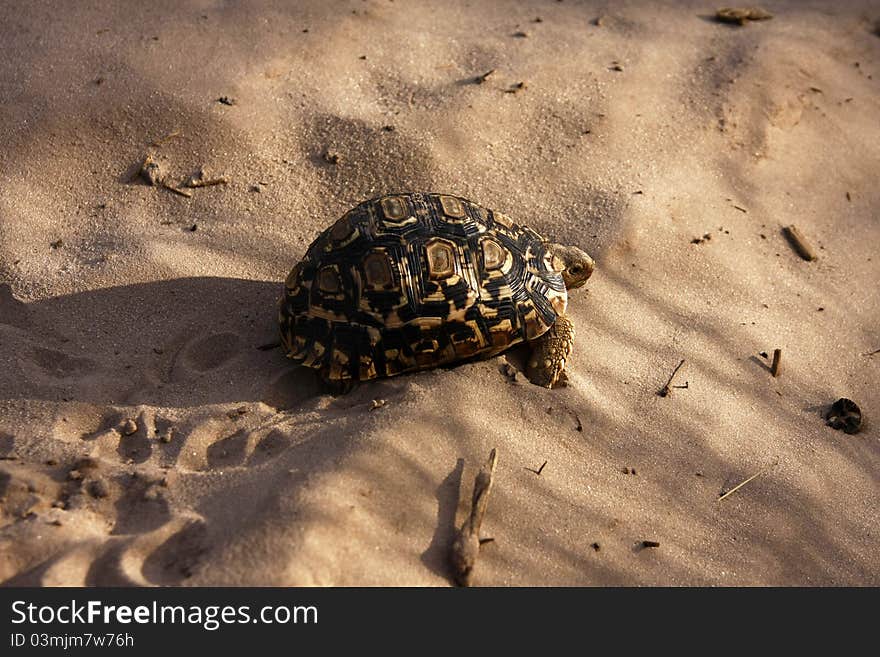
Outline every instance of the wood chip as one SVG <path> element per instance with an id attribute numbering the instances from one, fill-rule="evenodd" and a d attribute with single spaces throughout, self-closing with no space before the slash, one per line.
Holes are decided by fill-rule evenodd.
<path id="1" fill-rule="evenodd" d="M 784 233 L 800 257 L 808 261 L 813 261 L 817 259 L 817 255 L 808 241 L 795 225 L 790 225 L 784 228 Z"/>
<path id="2" fill-rule="evenodd" d="M 482 541 L 479 536 L 481 526 L 488 504 L 488 498 L 492 486 L 497 460 L 497 450 L 493 447 L 487 461 L 476 476 L 473 491 L 471 512 L 456 535 L 450 550 L 450 561 L 456 583 L 462 586 L 470 586 L 473 580 L 474 569 Z"/>
<path id="3" fill-rule="evenodd" d="M 722 8 L 717 10 L 715 17 L 720 22 L 735 24 L 742 26 L 751 21 L 767 20 L 773 18 L 772 14 L 760 7 L 752 7 L 748 8 Z"/>
<path id="4" fill-rule="evenodd" d="M 781 364 L 781 349 L 774 349 L 773 357 L 770 370 L 771 374 L 774 378 L 778 377 Z"/>

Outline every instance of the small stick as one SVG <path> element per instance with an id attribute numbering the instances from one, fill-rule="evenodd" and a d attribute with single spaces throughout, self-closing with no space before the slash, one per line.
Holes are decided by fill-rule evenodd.
<path id="1" fill-rule="evenodd" d="M 641 543 L 642 548 L 656 548 L 660 546 L 660 544 L 658 541 L 650 540 L 645 540 L 641 541 Z"/>
<path id="2" fill-rule="evenodd" d="M 152 145 L 154 147 L 159 147 L 164 143 L 174 138 L 179 137 L 181 133 L 180 130 L 176 130 L 153 142 Z"/>
<path id="3" fill-rule="evenodd" d="M 674 377 L 678 371 L 683 365 L 686 360 L 682 359 L 673 371 L 668 380 L 664 386 L 657 394 L 662 397 L 665 397 L 671 394 L 672 391 L 670 387 L 672 381 Z"/>
<path id="4" fill-rule="evenodd" d="M 539 476 L 540 476 L 545 466 L 547 465 L 548 461 L 545 460 L 540 467 L 536 470 L 527 467 L 523 469 L 525 469 Z"/>
<path id="5" fill-rule="evenodd" d="M 804 260 L 813 261 L 817 259 L 817 255 L 809 243 L 800 231 L 795 225 L 791 225 L 784 228 L 784 232 L 796 251 Z"/>
<path id="6" fill-rule="evenodd" d="M 205 187 L 223 184 L 228 184 L 228 179 L 224 177 L 220 177 L 212 179 L 205 178 L 205 173 L 203 169 L 200 169 L 199 171 L 191 175 L 182 185 L 182 187 L 196 188 Z"/>
<path id="7" fill-rule="evenodd" d="M 212 179 L 200 179 L 190 178 L 185 183 L 185 187 L 196 188 L 228 184 L 228 179 L 224 177 Z"/>
<path id="8" fill-rule="evenodd" d="M 474 78 L 474 82 L 477 84 L 481 84 L 485 82 L 495 71 L 495 69 L 492 69 Z"/>
<path id="9" fill-rule="evenodd" d="M 774 349 L 772 362 L 770 370 L 773 377 L 778 377 L 781 364 L 781 349 Z"/>
<path id="10" fill-rule="evenodd" d="M 192 192 L 188 191 L 188 190 L 175 187 L 163 181 L 161 184 L 162 187 L 168 190 L 177 194 L 188 198 L 192 198 Z"/>
<path id="11" fill-rule="evenodd" d="M 867 352 L 860 355 L 870 357 L 878 353 L 880 353 L 880 348 L 879 348 L 869 352 Z"/>
<path id="12" fill-rule="evenodd" d="M 471 511 L 469 516 L 458 531 L 450 550 L 450 559 L 455 580 L 460 586 L 470 586 L 476 561 L 481 543 L 479 536 L 480 529 L 487 507 L 497 461 L 497 450 L 493 447 L 487 461 L 476 476 L 474 486 Z"/>
<path id="13" fill-rule="evenodd" d="M 736 486 L 719 497 L 717 500 L 719 502 L 732 494 L 759 476 L 766 473 L 778 464 L 778 457 L 771 465 L 757 473 L 751 476 Z"/>

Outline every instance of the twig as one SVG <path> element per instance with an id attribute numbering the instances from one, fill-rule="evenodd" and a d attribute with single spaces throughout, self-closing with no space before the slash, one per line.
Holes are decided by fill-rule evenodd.
<path id="1" fill-rule="evenodd" d="M 545 466 L 547 465 L 548 461 L 545 460 L 540 467 L 536 470 L 531 468 L 525 467 L 526 470 L 532 472 L 537 475 L 540 476 Z"/>
<path id="2" fill-rule="evenodd" d="M 674 377 L 678 371 L 683 365 L 686 360 L 682 359 L 673 371 L 663 388 L 656 393 L 662 397 L 666 397 L 671 394 L 672 391 L 670 387 L 672 381 Z"/>
<path id="3" fill-rule="evenodd" d="M 860 354 L 863 356 L 870 357 L 878 353 L 880 353 L 880 348 L 879 348 L 872 351 Z"/>
<path id="4" fill-rule="evenodd" d="M 481 543 L 479 536 L 480 529 L 487 507 L 497 461 L 497 450 L 493 447 L 487 461 L 476 476 L 473 491 L 471 512 L 454 539 L 450 552 L 450 560 L 455 580 L 460 586 L 470 586 L 476 561 Z"/>
<path id="5" fill-rule="evenodd" d="M 155 141 L 150 144 L 154 147 L 158 147 L 171 139 L 179 137 L 181 134 L 180 130 L 176 130 Z"/>
<path id="6" fill-rule="evenodd" d="M 770 370 L 773 377 L 778 377 L 781 364 L 781 349 L 774 349 L 772 362 Z"/>
<path id="7" fill-rule="evenodd" d="M 228 184 L 228 179 L 224 177 L 220 177 L 211 179 L 206 179 L 204 170 L 202 169 L 194 173 L 183 183 L 182 187 L 195 188 L 205 187 L 224 184 Z"/>
<path id="8" fill-rule="evenodd" d="M 185 197 L 191 198 L 193 193 L 185 189 L 178 188 L 163 181 L 161 184 L 162 187 L 172 192 Z"/>
<path id="9" fill-rule="evenodd" d="M 492 69 L 474 78 L 474 84 L 483 84 L 491 75 L 495 73 L 495 69 Z"/>
<path id="10" fill-rule="evenodd" d="M 798 254 L 805 260 L 809 261 L 813 261 L 817 259 L 817 255 L 809 243 L 800 231 L 794 224 L 783 228 L 785 234 Z"/>
<path id="11" fill-rule="evenodd" d="M 755 474 L 749 477 L 736 486 L 719 497 L 717 500 L 719 502 L 732 494 L 759 476 L 766 473 L 778 464 L 778 457 L 772 464 Z"/>

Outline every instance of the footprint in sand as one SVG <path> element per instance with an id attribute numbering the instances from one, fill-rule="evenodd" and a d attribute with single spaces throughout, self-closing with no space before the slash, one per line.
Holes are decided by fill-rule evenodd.
<path id="1" fill-rule="evenodd" d="M 226 364 L 241 352 L 242 340 L 236 333 L 225 332 L 207 336 L 196 340 L 184 348 L 182 356 L 182 362 L 185 367 L 196 372 L 204 372 L 216 369 Z"/>
<path id="2" fill-rule="evenodd" d="M 53 378 L 62 379 L 86 375 L 98 369 L 98 364 L 90 358 L 72 356 L 56 350 L 42 347 L 35 347 L 32 352 L 33 363 L 37 365 L 43 373 Z"/>
<path id="3" fill-rule="evenodd" d="M 207 448 L 206 453 L 208 468 L 221 468 L 242 465 L 249 451 L 249 441 L 252 433 L 243 429 L 210 444 Z"/>
<path id="4" fill-rule="evenodd" d="M 275 429 L 271 431 L 255 445 L 254 449 L 248 461 L 248 465 L 254 465 L 266 462 L 275 458 L 283 453 L 294 443 L 287 432 Z"/>
<path id="5" fill-rule="evenodd" d="M 165 444 L 163 439 L 174 425 L 172 421 L 157 415 L 151 408 L 138 407 L 129 409 L 120 408 L 107 413 L 95 430 L 82 432 L 79 438 L 89 444 L 91 456 L 109 459 L 115 458 L 124 462 L 143 463 L 151 458 L 158 447 Z"/>

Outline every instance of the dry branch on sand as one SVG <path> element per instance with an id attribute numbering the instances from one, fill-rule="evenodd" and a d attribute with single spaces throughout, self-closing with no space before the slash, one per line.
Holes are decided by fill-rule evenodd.
<path id="1" fill-rule="evenodd" d="M 497 461 L 497 451 L 493 447 L 487 461 L 481 469 L 475 479 L 471 511 L 455 538 L 450 551 L 450 560 L 455 580 L 460 586 L 468 586 L 472 583 L 474 568 L 481 544 L 494 539 L 480 539 L 479 533 L 487 507 Z"/>

